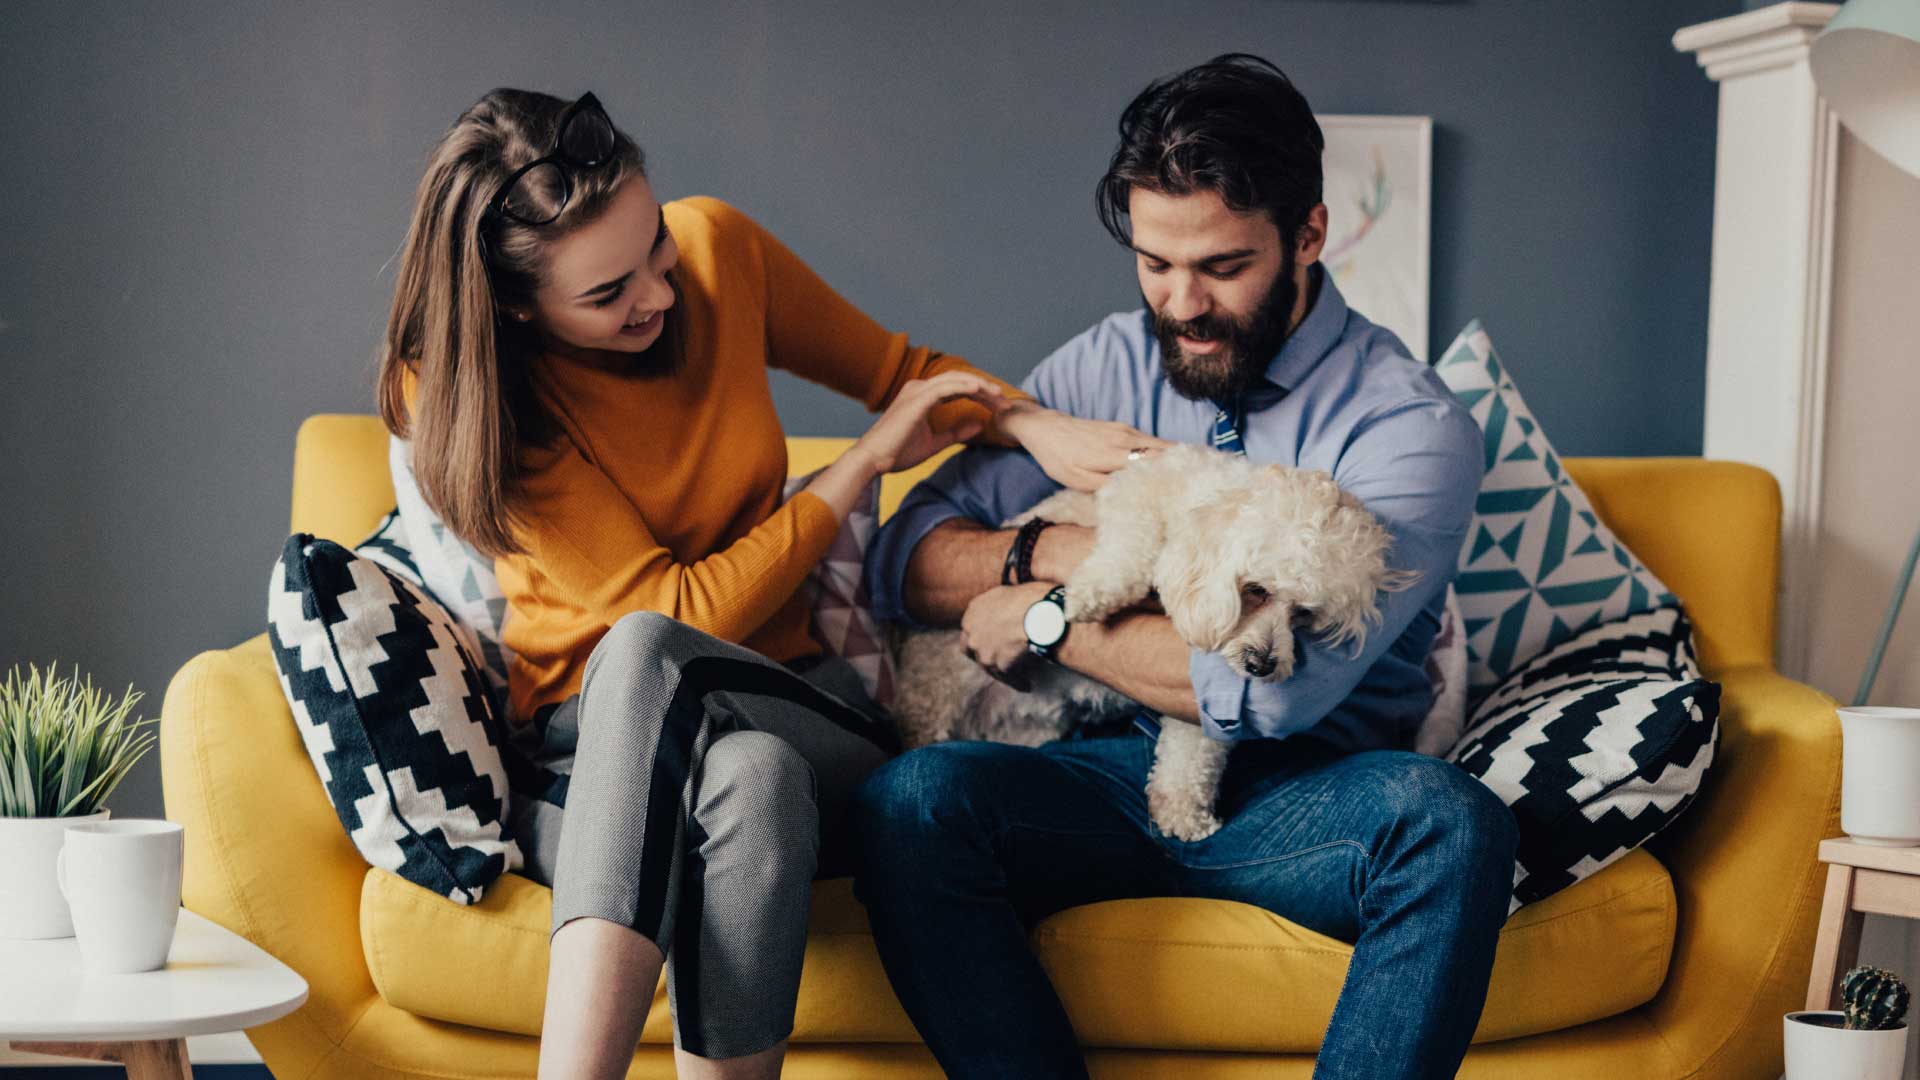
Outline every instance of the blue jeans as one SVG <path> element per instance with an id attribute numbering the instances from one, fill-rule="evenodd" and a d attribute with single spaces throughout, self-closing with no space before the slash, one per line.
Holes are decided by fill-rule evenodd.
<path id="1" fill-rule="evenodd" d="M 1245 901 L 1355 946 L 1349 972 L 1321 1045 L 1316 1079 L 1454 1077 L 1479 1020 L 1512 882 L 1517 829 L 1512 814 L 1487 788 L 1449 762 L 1400 750 L 1344 754 L 1312 739 L 1242 742 L 1229 761 L 1218 806 L 1224 828 L 1202 842 L 1188 843 L 1159 836 L 1148 824 L 1144 787 L 1154 744 L 1146 734 L 1131 731 L 1028 748 L 973 742 L 937 744 L 901 755 L 869 776 L 856 798 L 857 886 L 895 992 L 941 1066 L 953 1078 L 1085 1077 L 1085 1065 L 1067 1015 L 1028 943 L 1027 930 L 1045 916 L 1071 906 L 1119 898 L 1189 896 Z"/>

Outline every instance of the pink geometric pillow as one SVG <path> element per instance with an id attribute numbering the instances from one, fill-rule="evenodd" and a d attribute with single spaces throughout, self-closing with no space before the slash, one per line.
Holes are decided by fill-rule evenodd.
<path id="1" fill-rule="evenodd" d="M 882 626 L 872 615 L 870 599 L 864 583 L 864 553 L 878 526 L 880 482 L 876 478 L 862 494 L 826 554 L 803 584 L 812 597 L 810 634 L 828 654 L 843 658 L 856 670 L 870 699 L 883 707 L 890 703 L 895 687 L 893 661 Z M 817 472 L 789 479 L 783 491 L 783 500 L 793 496 L 813 479 Z"/>

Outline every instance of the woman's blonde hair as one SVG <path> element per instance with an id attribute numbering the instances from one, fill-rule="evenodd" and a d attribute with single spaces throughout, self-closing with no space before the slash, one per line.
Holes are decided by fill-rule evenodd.
<path id="1" fill-rule="evenodd" d="M 488 210 L 503 181 L 518 168 L 551 152 L 567 101 L 540 93 L 503 88 L 491 91 L 463 113 L 437 144 L 416 193 L 410 225 L 399 260 L 395 293 L 380 358 L 378 397 L 381 416 L 391 433 L 411 441 L 415 479 L 426 502 L 455 534 L 494 556 L 518 550 L 511 527 L 523 446 L 547 444 L 558 428 L 534 388 L 531 371 L 541 346 L 539 329 L 511 317 L 513 309 L 530 310 L 546 271 L 545 252 L 552 241 L 599 217 L 627 179 L 646 174 L 639 146 L 616 129 L 612 160 L 594 169 L 569 169 L 571 194 L 552 221 L 534 227 Z M 561 193 L 552 185 L 518 184 L 515 205 L 532 204 L 534 219 L 554 210 Z M 679 348 L 671 312 L 661 344 Z M 408 375 L 415 381 L 411 408 L 404 395 Z"/>

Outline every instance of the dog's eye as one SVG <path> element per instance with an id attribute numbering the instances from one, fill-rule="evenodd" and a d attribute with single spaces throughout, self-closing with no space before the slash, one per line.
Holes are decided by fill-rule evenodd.
<path id="1" fill-rule="evenodd" d="M 1268 591 L 1262 586 L 1256 583 L 1248 583 L 1243 586 L 1243 592 L 1246 596 L 1257 599 L 1264 598 L 1268 595 Z"/>

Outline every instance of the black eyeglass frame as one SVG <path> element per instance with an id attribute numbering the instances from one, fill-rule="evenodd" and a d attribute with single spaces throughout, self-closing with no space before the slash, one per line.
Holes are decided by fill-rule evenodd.
<path id="1" fill-rule="evenodd" d="M 571 200 L 573 184 L 572 171 L 602 168 L 617 157 L 618 136 L 613 124 L 595 94 L 587 92 L 569 106 L 562 114 L 557 127 L 553 149 L 547 154 L 515 170 L 500 186 L 488 204 L 486 215 L 497 215 L 531 227 L 545 225 L 557 219 Z M 548 165 L 554 166 L 560 178 L 560 198 L 553 215 L 538 219 L 528 218 L 508 208 L 507 198 L 517 183 L 533 170 Z M 605 125 L 609 136 L 605 156 L 595 160 L 583 160 L 566 153 L 567 137 L 570 126 L 582 118 L 596 116 Z"/>

